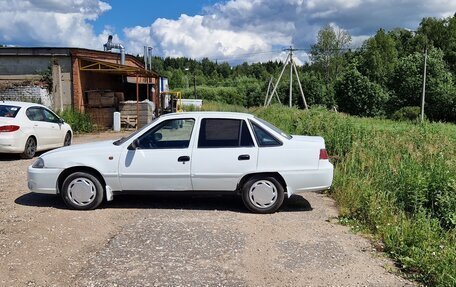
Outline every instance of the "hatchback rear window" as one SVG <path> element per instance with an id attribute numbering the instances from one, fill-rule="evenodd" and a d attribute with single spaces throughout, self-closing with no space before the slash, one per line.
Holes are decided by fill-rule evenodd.
<path id="1" fill-rule="evenodd" d="M 0 117 L 7 117 L 12 118 L 16 117 L 16 116 L 20 109 L 20 107 L 16 106 L 4 105 L 0 105 Z"/>

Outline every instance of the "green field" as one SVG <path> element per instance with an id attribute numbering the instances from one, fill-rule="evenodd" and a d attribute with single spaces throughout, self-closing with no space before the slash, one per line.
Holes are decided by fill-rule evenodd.
<path id="1" fill-rule="evenodd" d="M 292 134 L 320 135 L 325 138 L 326 146 L 336 168 L 333 186 L 330 192 L 332 197 L 338 202 L 340 211 L 340 222 L 352 225 L 355 229 L 372 234 L 384 244 L 384 249 L 410 277 L 431 286 L 456 286 L 456 125 L 433 123 L 418 124 L 377 119 L 355 117 L 319 109 L 306 111 L 278 106 L 247 110 Z M 240 107 L 210 103 L 204 106 L 205 110 L 248 111 Z"/>

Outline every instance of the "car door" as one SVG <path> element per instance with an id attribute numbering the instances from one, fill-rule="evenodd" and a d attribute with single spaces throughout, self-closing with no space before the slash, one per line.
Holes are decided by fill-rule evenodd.
<path id="1" fill-rule="evenodd" d="M 193 151 L 193 155 L 191 165 L 192 182 L 194 190 L 203 190 L 228 191 L 235 190 L 240 179 L 246 174 L 251 173 L 256 171 L 257 163 L 258 149 L 254 144 L 250 129 L 246 121 L 241 119 L 202 118 L 200 124 L 198 142 Z"/>
<path id="2" fill-rule="evenodd" d="M 50 146 L 52 142 L 52 129 L 50 124 L 46 121 L 41 107 L 36 106 L 34 107 L 29 107 L 26 111 L 26 115 L 32 123 L 35 137 L 36 136 L 39 149 L 45 148 Z"/>
<path id="3" fill-rule="evenodd" d="M 190 170 L 192 158 L 191 142 L 195 119 L 191 118 L 183 119 L 171 119 L 160 122 L 134 140 L 132 145 L 124 150 L 121 155 L 119 165 L 119 179 L 123 190 L 137 191 L 152 190 L 163 191 L 174 190 L 183 191 L 192 190 L 192 186 L 190 176 Z"/>
<path id="4" fill-rule="evenodd" d="M 58 147 L 63 146 L 65 134 L 65 130 L 63 128 L 62 123 L 59 117 L 51 111 L 45 108 L 41 107 L 44 116 L 44 120 L 47 124 L 47 126 L 46 126 L 49 130 L 49 143 L 51 147 Z"/>

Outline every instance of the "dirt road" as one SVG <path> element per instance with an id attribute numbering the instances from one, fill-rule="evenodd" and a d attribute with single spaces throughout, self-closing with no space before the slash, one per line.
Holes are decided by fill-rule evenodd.
<path id="1" fill-rule="evenodd" d="M 270 215 L 257 215 L 246 212 L 241 199 L 235 196 L 171 195 L 116 196 L 113 202 L 104 203 L 100 209 L 84 212 L 67 210 L 59 197 L 28 193 L 26 178 L 26 169 L 34 160 L 20 160 L 15 157 L 2 155 L 0 159 L 0 286 L 413 286 L 413 284 L 387 272 L 393 264 L 375 252 L 367 240 L 350 232 L 346 227 L 333 223 L 337 213 L 334 202 L 325 195 L 311 193 L 290 198 L 277 213 Z M 74 142 L 78 143 L 119 137 L 123 134 L 105 133 L 77 137 Z"/>

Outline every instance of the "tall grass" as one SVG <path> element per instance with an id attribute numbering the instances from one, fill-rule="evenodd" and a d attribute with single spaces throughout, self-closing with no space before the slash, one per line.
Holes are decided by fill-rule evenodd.
<path id="1" fill-rule="evenodd" d="M 411 277 L 432 286 L 456 286 L 456 126 L 444 124 L 417 124 L 384 120 L 360 118 L 330 112 L 320 109 L 306 111 L 278 106 L 252 109 L 251 112 L 292 134 L 320 135 L 324 137 L 328 151 L 333 156 L 336 168 L 332 194 L 339 204 L 341 218 L 360 224 L 384 242 L 385 249 Z"/>

